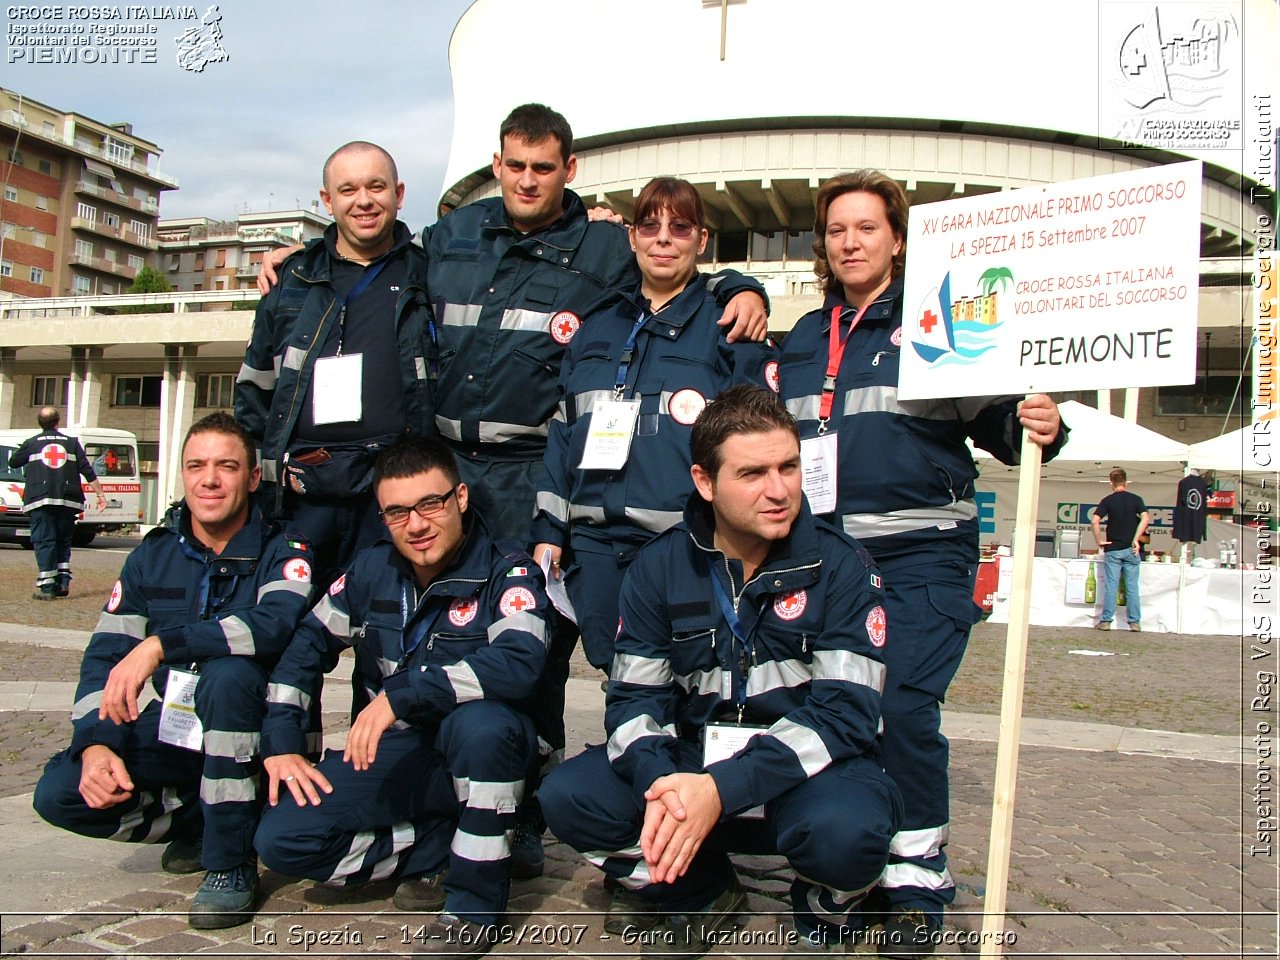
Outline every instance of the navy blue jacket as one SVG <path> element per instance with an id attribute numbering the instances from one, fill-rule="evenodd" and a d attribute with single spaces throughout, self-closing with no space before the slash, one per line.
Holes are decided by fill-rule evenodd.
<path id="1" fill-rule="evenodd" d="M 435 724 L 459 705 L 472 700 L 493 699 L 520 706 L 531 697 L 545 662 L 550 610 L 540 571 L 514 541 L 492 541 L 479 515 L 472 509 L 467 539 L 452 565 L 424 589 L 417 588 L 413 574 L 388 537 L 361 551 L 304 620 L 270 679 L 262 755 L 305 754 L 308 709 L 321 690 L 324 673 L 333 668 L 342 649 L 354 646 L 356 675 L 371 700 L 385 690 L 399 727 Z"/>
<path id="2" fill-rule="evenodd" d="M 712 511 L 695 492 L 682 523 L 641 548 L 629 570 L 621 594 L 621 623 L 606 704 L 607 752 L 614 769 L 641 795 L 658 777 L 678 771 L 675 746 L 680 739 L 696 743 L 708 721 L 735 719 L 741 655 L 711 584 L 712 575 L 720 582 L 753 649 L 747 654 L 745 722 L 770 725 L 735 757 L 710 765 L 726 815 L 734 815 L 777 796 L 836 762 L 875 752 L 885 671 L 881 649 L 885 643 L 884 596 L 876 566 L 856 543 L 802 509 L 788 537 L 775 543 L 765 563 L 744 585 L 742 566 L 714 548 Z"/>
<path id="3" fill-rule="evenodd" d="M 83 508 L 85 500 L 80 478 L 89 483 L 96 480 L 97 476 L 79 440 L 60 432 L 56 427 L 30 438 L 23 442 L 9 457 L 9 466 L 14 469 L 25 467 L 25 483 L 22 507 L 24 514 L 39 507 L 52 506 L 69 507 L 78 510 Z"/>
<path id="4" fill-rule="evenodd" d="M 558 379 L 565 348 L 604 299 L 639 282 L 639 273 L 624 228 L 606 221 L 589 222 L 581 199 L 566 189 L 564 213 L 555 223 L 525 236 L 511 226 L 501 198 L 485 198 L 451 212 L 431 228 L 423 241 L 429 256 L 428 288 L 438 325 L 439 370 L 436 417 L 440 435 L 468 453 L 501 460 L 541 460 L 548 431 L 560 399 Z M 745 289 L 764 293 L 757 282 L 730 271 L 715 292 L 721 305 Z"/>
<path id="5" fill-rule="evenodd" d="M 692 485 L 689 440 L 693 421 L 706 402 L 734 384 L 748 382 L 763 386 L 777 383 L 777 350 L 771 341 L 727 343 L 726 330 L 715 324 L 722 312 L 702 275 L 695 276 L 688 286 L 655 316 L 637 286 L 591 315 L 566 352 L 560 378 L 563 395 L 560 412 L 551 424 L 532 535 L 533 541 L 580 546 L 583 537 L 599 542 L 638 545 L 679 522 Z M 640 400 L 640 413 L 627 462 L 621 471 L 578 470 L 590 428 L 592 408 L 597 400 L 613 398 L 625 344 L 643 315 L 619 399 Z"/>
<path id="6" fill-rule="evenodd" d="M 247 522 L 216 556 L 193 537 L 183 501 L 169 510 L 162 525 L 150 531 L 127 559 L 85 651 L 73 712 L 73 756 L 92 744 L 104 744 L 119 753 L 125 728 L 97 717 L 108 673 L 140 642 L 153 634 L 160 639 L 165 659 L 151 679 L 156 693 L 162 697 L 170 667 L 226 656 L 249 656 L 271 668 L 285 648 L 311 602 L 310 552 L 304 542 L 287 538 L 253 506 Z"/>
<path id="7" fill-rule="evenodd" d="M 904 401 L 897 398 L 902 320 L 902 280 L 898 277 L 870 307 L 848 341 L 838 374 L 829 430 L 837 431 L 838 474 L 836 511 L 828 519 L 855 538 L 876 558 L 889 558 L 941 539 L 965 539 L 977 545 L 978 530 L 974 483 L 978 472 L 965 441 L 967 437 L 1008 465 L 1019 461 L 1022 431 L 1015 412 L 1021 397 L 1009 396 Z M 820 402 L 828 358 L 831 315 L 835 306 L 841 306 L 843 318 L 855 315 L 839 295 L 828 295 L 823 307 L 802 317 L 783 342 L 780 370 L 781 395 L 798 422 L 802 439 L 818 435 Z M 1042 451 L 1046 463 L 1058 452 L 1067 437 L 1065 424 L 1054 443 Z"/>
<path id="8" fill-rule="evenodd" d="M 279 484 L 282 461 L 294 436 L 315 363 L 344 307 L 331 286 L 331 260 L 323 238 L 285 260 L 278 273 L 281 279 L 260 302 L 235 391 L 235 416 L 249 431 L 258 446 L 265 486 Z M 396 305 L 393 330 L 397 341 L 399 367 L 393 374 L 400 376 L 404 422 L 411 433 L 434 435 L 433 409 L 426 362 L 431 316 L 426 293 L 426 261 L 423 251 L 411 242 L 407 230 L 397 223 L 398 243 L 390 255 L 407 258 L 407 279 Z"/>

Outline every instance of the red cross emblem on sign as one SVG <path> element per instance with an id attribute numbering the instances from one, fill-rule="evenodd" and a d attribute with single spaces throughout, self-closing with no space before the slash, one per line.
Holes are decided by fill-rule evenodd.
<path id="1" fill-rule="evenodd" d="M 927 310 L 920 322 L 921 329 L 927 334 L 932 332 L 933 327 L 937 324 L 939 317 L 931 310 Z"/>
<path id="2" fill-rule="evenodd" d="M 46 445 L 41 451 L 40 458 L 49 468 L 58 469 L 68 460 L 68 455 L 64 447 L 59 444 L 54 443 Z"/>
<path id="3" fill-rule="evenodd" d="M 504 592 L 499 603 L 500 609 L 504 616 L 510 616 L 536 607 L 537 601 L 531 591 L 522 587 L 513 587 Z"/>
<path id="4" fill-rule="evenodd" d="M 550 322 L 550 332 L 554 340 L 561 345 L 567 345 L 572 339 L 581 325 L 580 317 L 570 311 L 560 311 L 553 315 Z"/>

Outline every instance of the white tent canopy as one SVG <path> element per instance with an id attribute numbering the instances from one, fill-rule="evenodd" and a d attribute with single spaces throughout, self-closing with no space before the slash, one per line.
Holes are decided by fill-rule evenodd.
<path id="1" fill-rule="evenodd" d="M 1232 472 L 1276 472 L 1280 467 L 1280 421 L 1255 423 L 1229 433 L 1191 445 L 1189 449 L 1189 465 L 1196 469 Z"/>
<path id="2" fill-rule="evenodd" d="M 1061 416 L 1071 431 L 1067 442 L 1054 460 L 1045 466 L 1046 474 L 1054 473 L 1062 475 L 1096 474 L 1096 470 L 1075 465 L 1087 463 L 1101 469 L 1101 479 L 1105 482 L 1107 469 L 1114 465 L 1142 464 L 1146 470 L 1180 478 L 1189 455 L 1189 445 L 1168 438 L 1159 433 L 1069 399 L 1058 406 Z M 992 455 L 976 448 L 975 455 L 986 473 Z"/>

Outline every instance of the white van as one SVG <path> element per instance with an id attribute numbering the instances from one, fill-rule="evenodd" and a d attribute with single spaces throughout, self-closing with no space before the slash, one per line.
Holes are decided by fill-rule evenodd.
<path id="1" fill-rule="evenodd" d="M 90 543 L 99 531 L 116 531 L 141 522 L 141 484 L 136 436 L 128 431 L 96 427 L 65 427 L 62 432 L 79 438 L 97 475 L 107 501 L 106 510 L 97 510 L 91 488 L 84 484 L 88 508 L 79 518 L 73 539 L 74 546 L 84 546 Z M 28 517 L 22 513 L 22 499 L 25 482 L 24 469 L 13 469 L 8 466 L 9 455 L 26 440 L 38 433 L 38 428 L 0 430 L 0 541 L 30 543 L 30 526 Z"/>

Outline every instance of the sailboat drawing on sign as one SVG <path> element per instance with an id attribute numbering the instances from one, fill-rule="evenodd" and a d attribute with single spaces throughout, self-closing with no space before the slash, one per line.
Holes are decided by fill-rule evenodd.
<path id="1" fill-rule="evenodd" d="M 952 300 L 949 271 L 938 287 L 932 289 L 918 309 L 915 323 L 916 331 L 911 343 L 918 355 L 928 364 L 970 363 L 997 345 L 995 332 L 1000 325 L 997 318 L 997 286 L 1004 287 L 1012 280 L 1012 273 L 1006 268 L 991 268 L 980 277 L 982 293 L 975 297 L 962 297 L 956 301 Z"/>
<path id="2" fill-rule="evenodd" d="M 928 363 L 932 363 L 944 355 L 955 350 L 955 346 L 950 295 L 950 272 L 943 277 L 940 288 L 933 288 L 918 312 L 916 322 L 917 332 L 911 343 L 920 357 Z"/>

